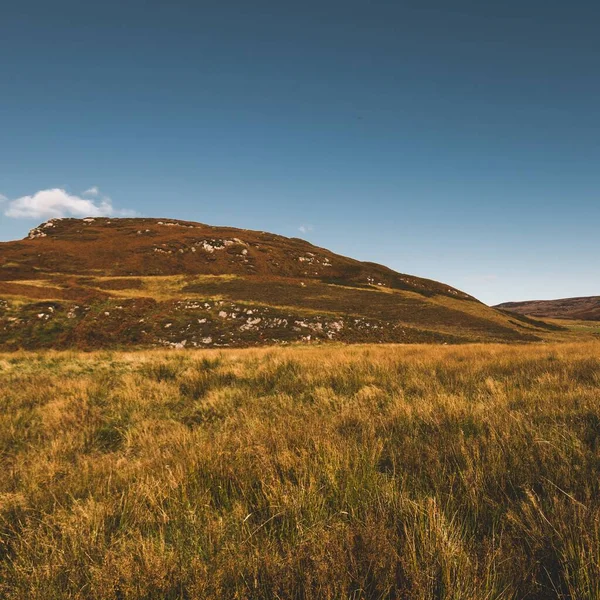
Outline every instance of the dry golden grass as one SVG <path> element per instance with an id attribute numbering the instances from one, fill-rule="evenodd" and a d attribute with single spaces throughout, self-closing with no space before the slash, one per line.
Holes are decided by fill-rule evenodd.
<path id="1" fill-rule="evenodd" d="M 600 343 L 575 344 L 435 346 L 367 346 L 183 352 L 0 354 L 0 597 L 10 600 L 96 599 L 402 599 L 505 600 L 565 598 L 600 599 Z"/>

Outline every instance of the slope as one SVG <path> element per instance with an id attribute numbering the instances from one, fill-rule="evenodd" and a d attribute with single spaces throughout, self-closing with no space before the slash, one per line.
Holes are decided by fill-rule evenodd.
<path id="1" fill-rule="evenodd" d="M 581 297 L 542 301 L 509 302 L 498 305 L 495 308 L 506 310 L 525 315 L 530 315 L 538 317 L 575 320 L 600 321 L 600 296 L 593 297 Z"/>
<path id="2" fill-rule="evenodd" d="M 90 348 L 139 346 L 218 347 L 335 340 L 345 342 L 404 342 L 533 341 L 552 326 L 539 322 L 518 319 L 486 306 L 464 292 L 435 281 L 398 273 L 386 267 L 344 257 L 301 240 L 267 233 L 176 220 L 87 218 L 51 220 L 33 229 L 25 240 L 0 243 L 0 346 L 6 348 Z"/>

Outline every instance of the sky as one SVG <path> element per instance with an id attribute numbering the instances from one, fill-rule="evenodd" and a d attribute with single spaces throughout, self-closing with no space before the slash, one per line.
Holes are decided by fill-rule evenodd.
<path id="1" fill-rule="evenodd" d="M 446 282 L 492 305 L 501 301 L 600 295 L 600 35 L 600 2 L 536 1 L 313 1 L 91 1 L 3 0 L 0 19 L 0 240 L 19 239 L 40 222 L 56 216 L 132 215 L 175 218 L 261 230 L 302 238 L 342 254 L 387 265 L 398 271 Z"/>

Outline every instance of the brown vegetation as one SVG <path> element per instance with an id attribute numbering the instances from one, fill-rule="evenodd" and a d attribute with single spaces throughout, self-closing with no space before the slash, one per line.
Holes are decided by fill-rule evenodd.
<path id="1" fill-rule="evenodd" d="M 9 600 L 108 599 L 316 599 L 591 600 L 600 598 L 600 344 L 430 346 L 366 346 L 185 352 L 0 354 L 1 409 L 0 414 L 0 596 Z"/>
<path id="2" fill-rule="evenodd" d="M 555 300 L 537 301 L 509 302 L 498 305 L 496 308 L 527 315 L 559 319 L 581 320 L 600 321 L 600 296 L 588 297 L 568 298 Z"/>
<path id="3" fill-rule="evenodd" d="M 408 342 L 538 341 L 559 327 L 494 310 L 462 292 L 444 284 L 394 272 L 388 268 L 343 257 L 299 239 L 265 233 L 170 220 L 97 218 L 52 220 L 33 230 L 28 239 L 0 244 L 0 349 L 76 348 L 81 349 L 170 346 L 185 347 L 237 347 L 295 342 Z"/>

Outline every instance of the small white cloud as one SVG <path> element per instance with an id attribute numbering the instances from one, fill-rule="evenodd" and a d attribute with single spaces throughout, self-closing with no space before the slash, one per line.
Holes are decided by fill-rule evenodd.
<path id="1" fill-rule="evenodd" d="M 300 225 L 298 228 L 298 230 L 302 233 L 307 233 L 313 231 L 313 225 L 307 224 L 305 225 Z"/>
<path id="2" fill-rule="evenodd" d="M 0 195 L 0 203 L 2 203 L 8 201 L 8 198 L 5 196 L 1 194 Z"/>
<path id="3" fill-rule="evenodd" d="M 17 218 L 46 219 L 66 217 L 84 217 L 121 216 L 135 216 L 136 212 L 128 210 L 118 210 L 114 208 L 110 197 L 102 197 L 95 200 L 84 198 L 70 194 L 64 189 L 57 188 L 53 189 L 41 190 L 30 196 L 25 196 L 12 200 L 7 200 L 8 204 L 4 211 L 4 215 L 11 218 Z"/>
<path id="4" fill-rule="evenodd" d="M 100 193 L 98 186 L 94 186 L 84 191 L 82 195 L 87 196 L 98 196 Z"/>

